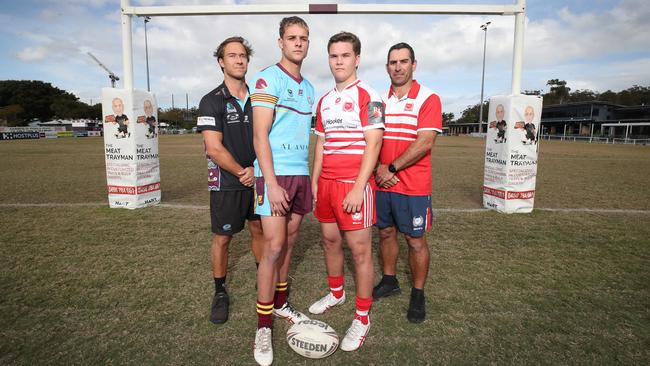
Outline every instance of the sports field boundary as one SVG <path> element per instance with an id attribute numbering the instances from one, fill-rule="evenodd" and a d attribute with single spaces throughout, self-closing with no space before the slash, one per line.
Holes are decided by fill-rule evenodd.
<path id="1" fill-rule="evenodd" d="M 558 212 L 567 213 L 590 213 L 613 214 L 650 214 L 650 210 L 626 209 L 611 209 L 589 208 L 543 208 L 535 208 L 534 211 Z M 35 207 L 55 208 L 59 207 L 63 208 L 78 207 L 97 207 L 108 206 L 107 202 L 98 202 L 94 203 L 0 203 L 0 208 L 30 208 Z M 483 208 L 433 208 L 434 213 L 472 213 L 489 212 L 490 210 Z M 205 205 L 177 204 L 178 203 L 162 203 L 152 207 L 178 209 L 201 210 L 209 210 L 209 206 Z"/>

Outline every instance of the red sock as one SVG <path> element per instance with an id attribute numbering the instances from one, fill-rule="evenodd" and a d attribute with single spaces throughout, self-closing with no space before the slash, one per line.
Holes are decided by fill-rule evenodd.
<path id="1" fill-rule="evenodd" d="M 329 276 L 327 277 L 329 288 L 330 286 L 330 290 L 334 297 L 338 299 L 342 297 L 344 292 L 343 283 L 344 285 L 344 276 Z"/>
<path id="2" fill-rule="evenodd" d="M 258 300 L 256 306 L 258 318 L 258 328 L 267 327 L 271 328 L 273 323 L 273 315 L 272 317 L 273 309 L 273 302 L 262 302 Z"/>
<path id="3" fill-rule="evenodd" d="M 287 301 L 287 297 L 288 283 L 286 282 L 279 282 L 276 284 L 276 288 L 274 296 L 274 308 L 279 309 L 283 307 Z"/>
<path id="4" fill-rule="evenodd" d="M 360 320 L 365 325 L 367 325 L 369 321 L 369 313 L 372 303 L 373 299 L 372 297 L 366 298 L 360 298 L 358 295 L 356 298 L 356 311 L 355 318 Z"/>

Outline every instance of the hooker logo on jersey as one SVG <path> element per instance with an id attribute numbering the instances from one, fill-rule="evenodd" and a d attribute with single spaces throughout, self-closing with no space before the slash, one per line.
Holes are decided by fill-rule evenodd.
<path id="1" fill-rule="evenodd" d="M 413 103 L 407 103 L 405 106 L 404 111 L 413 111 Z"/>
<path id="2" fill-rule="evenodd" d="M 353 103 L 351 102 L 345 102 L 343 105 L 343 111 L 348 112 L 354 111 L 353 110 Z"/>
<path id="3" fill-rule="evenodd" d="M 266 81 L 262 78 L 261 78 L 256 81 L 256 85 L 255 88 L 261 90 L 262 90 L 268 87 L 268 85 Z"/>

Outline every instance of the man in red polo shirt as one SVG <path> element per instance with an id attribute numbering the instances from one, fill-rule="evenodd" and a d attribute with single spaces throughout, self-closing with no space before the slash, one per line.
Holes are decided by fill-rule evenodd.
<path id="1" fill-rule="evenodd" d="M 403 233 L 409 248 L 409 263 L 413 282 L 407 318 L 410 322 L 419 323 L 426 319 L 424 289 L 429 266 L 429 253 L 425 235 L 432 223 L 431 202 L 432 179 L 430 162 L 431 152 L 437 133 L 442 132 L 441 104 L 439 97 L 430 90 L 413 80 L 413 74 L 417 65 L 412 47 L 405 43 L 398 43 L 389 49 L 386 68 L 391 80 L 391 87 L 383 97 L 385 105 L 385 131 L 376 174 L 376 181 L 379 187 L 376 198 L 377 226 L 380 232 L 380 254 L 383 265 L 383 278 L 373 290 L 373 299 L 377 299 L 401 292 L 396 275 L 396 265 L 399 249 L 397 239 L 397 231 Z"/>

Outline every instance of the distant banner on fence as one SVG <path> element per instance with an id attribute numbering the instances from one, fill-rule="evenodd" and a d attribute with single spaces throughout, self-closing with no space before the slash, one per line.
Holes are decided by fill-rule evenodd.
<path id="1" fill-rule="evenodd" d="M 31 131 L 29 132 L 0 132 L 0 140 L 13 140 L 34 139 L 38 139 L 42 136 L 39 132 Z"/>
<path id="2" fill-rule="evenodd" d="M 110 207 L 134 209 L 157 204 L 161 201 L 160 182 L 160 170 L 158 148 L 157 104 L 154 95 L 148 92 L 136 90 L 130 91 L 122 89 L 104 88 L 102 92 L 102 104 L 105 151 L 107 186 Z"/>
<path id="3" fill-rule="evenodd" d="M 524 213 L 532 211 L 534 204 L 538 156 L 538 140 L 542 106 L 542 98 L 538 96 L 517 95 L 497 96 L 490 98 L 486 144 L 483 195 L 484 207 L 507 213 Z"/>

